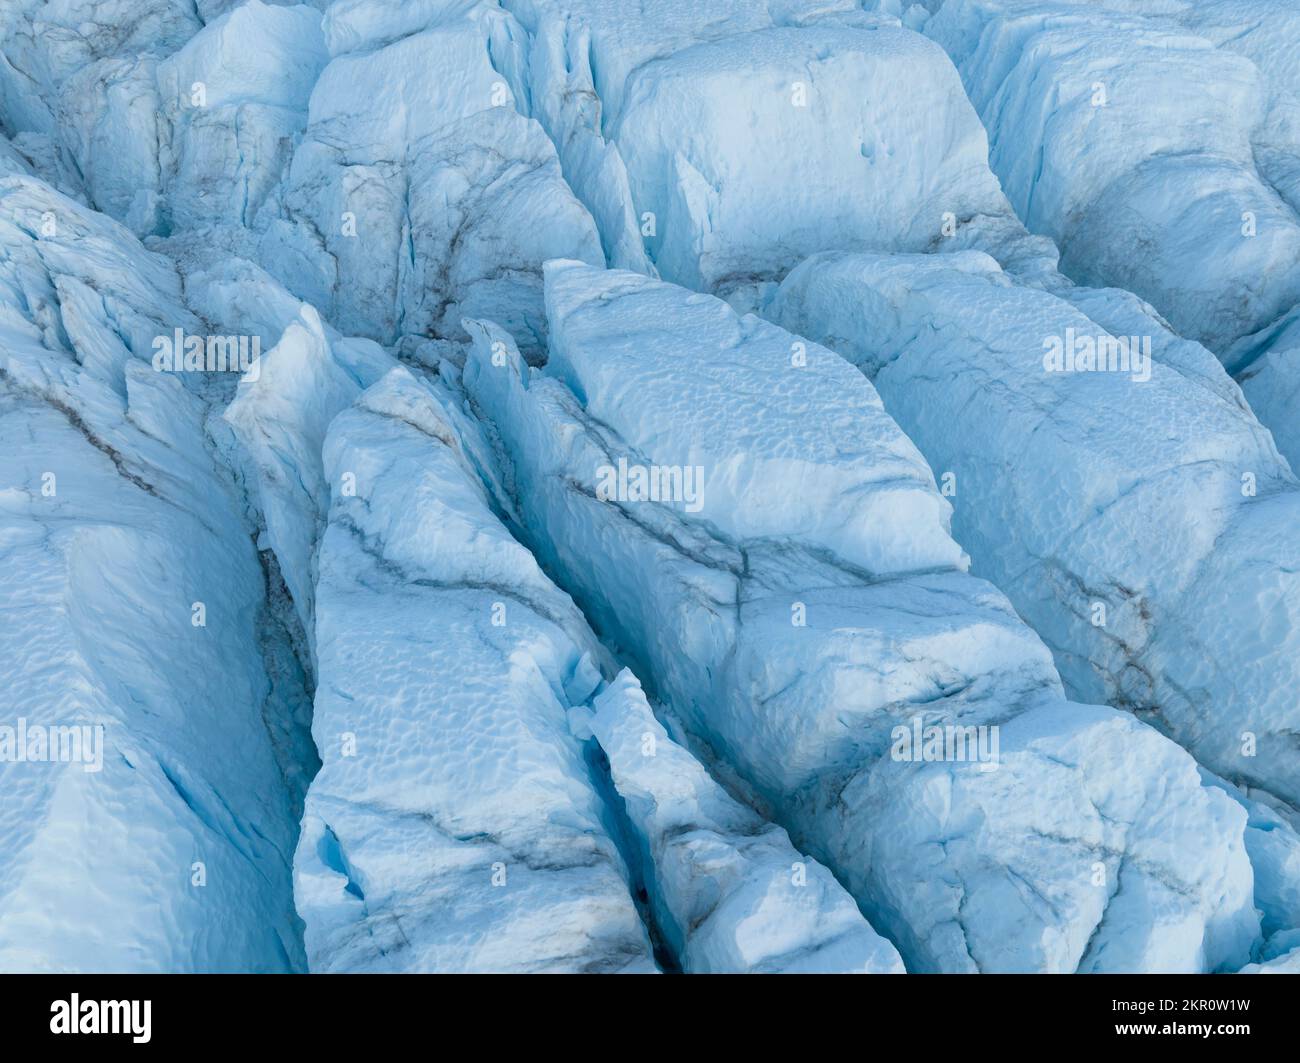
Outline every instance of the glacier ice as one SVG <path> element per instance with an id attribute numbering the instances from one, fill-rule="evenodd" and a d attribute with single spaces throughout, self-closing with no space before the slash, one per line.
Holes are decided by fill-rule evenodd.
<path id="1" fill-rule="evenodd" d="M 1289 690 L 1300 680 L 1300 616 L 1295 612 L 1297 560 L 1289 541 L 1300 503 L 1300 486 L 1230 381 L 1202 347 L 1166 345 L 1126 372 L 1048 371 L 1052 336 L 1082 351 L 1115 337 L 1084 311 L 1108 317 L 1112 327 L 1157 332 L 1158 322 L 1129 305 L 1096 310 L 1109 301 L 1096 291 L 1077 305 L 1066 297 L 1013 284 L 992 259 L 974 250 L 953 255 L 873 256 L 833 253 L 808 259 L 786 277 L 769 310 L 784 326 L 837 347 L 874 379 L 886 405 L 935 468 L 953 475 L 956 537 L 972 554 L 977 570 L 1001 588 L 1052 649 L 1073 695 L 1126 706 L 1153 719 L 1213 770 L 1300 802 L 1299 710 Z"/>
<path id="2" fill-rule="evenodd" d="M 170 262 L 144 250 L 126 230 L 29 178 L 0 178 L 0 379 L 7 480 L 4 491 L 5 723 L 99 728 L 103 745 L 100 765 L 0 763 L 6 799 L 0 807 L 0 969 L 286 971 L 305 966 L 288 875 L 305 781 L 303 679 L 266 604 L 266 578 L 237 493 L 207 434 L 204 397 L 149 366 L 153 338 L 176 326 L 201 331 L 180 300 L 180 283 Z"/>
<path id="3" fill-rule="evenodd" d="M 334 420 L 322 451 L 331 494 L 328 523 L 320 547 L 317 604 L 319 676 L 313 731 L 324 762 L 310 789 L 295 865 L 296 899 L 306 924 L 307 955 L 315 971 L 653 970 L 650 948 L 579 743 L 569 729 L 568 710 L 587 701 L 601 677 L 593 658 L 601 652 L 573 607 L 499 523 L 439 401 L 404 368 L 395 368 Z"/>
<path id="4" fill-rule="evenodd" d="M 834 233 L 839 246 L 891 250 L 925 250 L 944 237 L 947 222 L 961 245 L 981 246 L 1027 274 L 1049 273 L 1057 257 L 1050 242 L 1030 236 L 1015 217 L 988 166 L 986 136 L 944 54 L 918 34 L 842 5 L 791 7 L 780 20 L 760 5 L 738 4 L 730 20 L 705 19 L 697 4 L 660 3 L 631 22 L 600 3 L 562 4 L 567 16 L 561 38 L 538 29 L 539 81 L 587 101 L 601 78 L 598 106 L 559 108 L 548 93 L 535 108 L 556 141 L 581 195 L 604 225 L 612 265 L 641 269 L 638 253 L 619 250 L 629 225 L 639 230 L 656 272 L 681 284 L 723 292 L 776 279 Z M 681 39 L 687 29 L 705 36 L 700 44 Z"/>
<path id="5" fill-rule="evenodd" d="M 309 93 L 328 59 L 318 11 L 308 6 L 273 6 L 250 0 L 209 22 L 180 49 L 158 64 L 156 75 L 161 112 L 168 125 L 168 138 L 159 151 L 158 165 L 165 183 L 167 226 L 186 230 L 233 220 L 250 226 L 268 197 L 275 193 L 295 137 L 306 127 Z"/>
<path id="6" fill-rule="evenodd" d="M 0 969 L 86 971 L 1295 971 L 1300 953 L 1300 861 L 1294 534 L 1300 457 L 1300 16 L 1281 0 L 200 0 L 12 0 L 0 9 L 0 432 L 5 442 L 0 767 Z M 1049 373 L 1044 346 L 1134 339 L 1144 359 L 1121 372 Z M 157 363 L 156 351 L 192 338 L 252 354 L 238 366 Z"/>
<path id="7" fill-rule="evenodd" d="M 842 877 L 876 927 L 889 934 L 911 970 L 1215 969 L 1248 950 L 1258 930 L 1240 814 L 1200 783 L 1194 762 L 1176 746 L 1115 710 L 1065 703 L 1049 654 L 992 587 L 970 577 L 946 529 L 946 508 L 914 450 L 883 410 L 869 384 L 834 353 L 808 343 L 806 367 L 790 367 L 791 335 L 710 298 L 631 274 L 568 263 L 547 264 L 550 356 L 545 372 L 529 370 L 501 330 L 480 322 L 464 382 L 474 404 L 492 422 L 532 547 L 619 648 L 653 680 L 653 690 L 770 805 L 796 842 Z M 1001 758 L 996 765 L 894 757 L 890 732 L 917 717 L 927 725 L 1001 728 Z M 621 459 L 639 466 L 703 464 L 705 504 L 696 514 L 679 501 L 600 497 L 595 481 Z M 915 498 L 912 541 L 843 535 L 843 520 L 816 507 L 828 482 L 868 513 L 901 491 Z M 1145 788 L 1179 790 L 1180 823 L 1150 820 Z M 794 453 L 778 463 L 753 444 L 767 422 L 776 428 L 767 445 Z M 796 418 L 815 395 L 822 416 Z M 1185 839 L 1176 854 L 1165 847 L 1171 831 Z"/>
<path id="8" fill-rule="evenodd" d="M 661 913 L 659 921 L 688 973 L 904 973 L 897 951 L 866 923 L 853 901 L 825 867 L 795 851 L 782 828 L 762 821 L 755 811 L 729 796 L 688 751 L 675 743 L 654 716 L 635 677 L 626 670 L 593 701 L 590 726 L 609 761 L 613 782 L 638 835 L 645 861 L 654 868 L 652 896 Z"/>
<path id="9" fill-rule="evenodd" d="M 1300 326 L 1300 306 L 1261 331 L 1241 339 L 1229 349 L 1225 361 L 1231 367 L 1252 410 L 1271 431 L 1278 449 L 1294 469 L 1300 469 Z"/>
<path id="10" fill-rule="evenodd" d="M 514 49 L 511 17 L 493 5 L 474 5 L 465 13 L 376 49 L 337 55 L 325 67 L 312 92 L 306 131 L 285 173 L 283 194 L 286 216 L 267 221 L 260 245 L 268 268 L 296 294 L 318 306 L 342 331 L 386 342 L 463 339 L 458 320 L 465 314 L 494 313 L 536 346 L 541 319 L 539 266 L 548 257 L 575 257 L 604 264 L 596 226 L 562 180 L 556 151 L 539 126 L 513 108 L 519 89 L 492 64 Z"/>
<path id="11" fill-rule="evenodd" d="M 947 0 L 923 28 L 951 54 L 974 104 L 990 130 L 990 163 L 1029 229 L 1050 235 L 1061 246 L 1063 270 L 1082 283 L 1122 286 L 1151 301 L 1179 330 L 1217 350 L 1267 323 L 1294 304 L 1300 294 L 1300 276 L 1294 268 L 1300 228 L 1294 212 L 1256 171 L 1251 133 L 1264 118 L 1268 94 L 1254 63 L 1182 28 L 1085 4 L 1042 4 L 1011 0 Z M 1254 213 L 1255 237 L 1243 236 L 1243 209 Z"/>
<path id="12" fill-rule="evenodd" d="M 1260 961 L 1245 966 L 1237 973 L 1246 974 L 1291 974 L 1300 973 L 1300 935 L 1293 931 L 1279 945 L 1277 949 L 1269 950 L 1268 956 L 1261 956 Z"/>
<path id="13" fill-rule="evenodd" d="M 923 31 L 949 51 L 989 132 L 991 163 L 1021 217 L 1033 232 L 1049 235 L 1060 245 L 1062 269 L 1079 283 L 1125 287 L 1150 302 L 1179 332 L 1219 353 L 1234 371 L 1246 368 L 1229 349 L 1246 337 L 1271 328 L 1300 302 L 1300 64 L 1300 15 L 1288 5 L 1260 0 L 1108 0 L 1102 5 L 1076 2 L 1040 4 L 1019 0 L 935 0 Z M 1277 348 L 1255 392 L 1256 412 L 1293 463 L 1298 455 L 1292 441 L 1300 412 L 1293 400 L 1300 373 L 1290 347 Z"/>
<path id="14" fill-rule="evenodd" d="M 326 433 L 333 420 L 370 384 L 395 364 L 381 349 L 372 353 L 378 357 L 347 359 L 348 344 L 331 345 L 316 310 L 303 303 L 297 318 L 288 324 L 276 346 L 254 364 L 223 413 L 242 445 L 235 458 L 245 466 L 245 480 L 253 484 L 268 543 L 276 556 L 308 642 L 314 647 L 316 626 L 314 622 L 315 552 L 330 497 L 320 457 Z"/>

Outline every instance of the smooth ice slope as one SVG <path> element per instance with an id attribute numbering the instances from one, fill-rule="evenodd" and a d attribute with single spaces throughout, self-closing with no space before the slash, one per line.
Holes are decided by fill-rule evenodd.
<path id="1" fill-rule="evenodd" d="M 660 922 L 686 973 L 903 973 L 902 962 L 893 946 L 873 931 L 849 896 L 825 867 L 795 850 L 785 831 L 730 797 L 687 750 L 675 743 L 654 716 L 635 677 L 626 670 L 594 700 L 591 727 L 609 761 L 611 775 L 652 870 L 651 895 Z"/>
<path id="2" fill-rule="evenodd" d="M 723 291 L 754 280 L 777 279 L 805 255 L 830 246 L 882 250 L 924 250 L 944 239 L 945 214 L 962 221 L 961 246 L 984 246 L 1010 259 L 1033 251 L 1050 256 L 1050 251 L 1032 243 L 1012 215 L 987 164 L 987 141 L 950 62 L 930 41 L 901 27 L 884 24 L 865 29 L 837 27 L 769 30 L 696 46 L 638 68 L 629 81 L 625 103 L 611 133 L 626 163 L 637 215 L 650 210 L 658 223 L 646 246 L 663 277 L 691 287 Z"/>
<path id="3" fill-rule="evenodd" d="M 296 894 L 313 971 L 653 971 L 650 949 L 578 741 L 569 731 L 567 711 L 588 699 L 600 682 L 599 649 L 569 599 L 555 588 L 494 516 L 450 418 L 437 398 L 405 369 L 394 369 L 334 420 L 324 445 L 324 463 L 332 499 L 316 587 L 319 676 L 313 730 L 324 764 L 312 785 L 295 865 Z"/>
<path id="4" fill-rule="evenodd" d="M 775 321 L 837 348 L 872 377 L 893 414 L 937 470 L 954 473 L 955 536 L 971 551 L 977 570 L 999 586 L 1052 649 L 1071 693 L 1144 713 L 1216 772 L 1300 801 L 1300 705 L 1294 693 L 1300 683 L 1300 559 L 1290 533 L 1300 512 L 1300 490 L 1269 438 L 1205 350 L 1167 338 L 1156 320 L 1099 291 L 1080 297 L 1135 333 L 1156 334 L 1152 361 L 1120 371 L 1051 372 L 1045 362 L 1052 340 L 1099 343 L 1113 337 L 1078 307 L 1054 295 L 1014 285 L 989 257 L 974 252 L 948 256 L 816 255 L 789 275 L 768 310 Z"/>
<path id="5" fill-rule="evenodd" d="M 203 329 L 181 303 L 178 276 L 167 261 L 144 250 L 125 229 L 27 177 L 0 179 L 0 448 L 6 456 L 0 494 L 4 621 L 0 626 L 4 726 L 102 726 L 102 762 L 95 772 L 78 763 L 0 762 L 0 969 L 92 971 L 283 971 L 303 968 L 303 953 L 290 895 L 289 865 L 301 799 L 300 731 L 290 715 L 302 685 L 266 612 L 264 576 L 235 486 L 206 437 L 206 402 L 179 377 L 153 371 L 153 338 Z"/>
<path id="6" fill-rule="evenodd" d="M 914 569 L 962 566 L 964 556 L 943 529 L 949 507 L 934 491 L 932 476 L 916 449 L 881 410 L 878 397 L 846 367 L 827 360 L 798 374 L 796 338 L 756 317 L 739 318 L 721 301 L 620 271 L 603 271 L 555 262 L 547 267 L 546 313 L 560 333 L 551 345 L 547 371 L 584 398 L 589 415 L 631 439 L 648 441 L 646 454 L 660 465 L 703 468 L 699 517 L 731 540 L 791 538 L 882 577 Z M 618 329 L 595 310 L 607 303 L 618 303 Z M 657 343 L 649 359 L 645 343 L 665 331 L 681 340 Z M 743 359 L 749 371 L 739 374 L 728 353 Z M 783 485 L 800 483 L 799 495 L 785 494 Z M 696 429 L 703 421 L 711 427 L 707 434 Z"/>
<path id="7" fill-rule="evenodd" d="M 992 587 L 963 574 L 933 482 L 866 382 L 828 350 L 806 343 L 807 365 L 791 365 L 793 337 L 711 299 L 625 273 L 554 262 L 546 267 L 552 357 L 545 374 L 527 369 L 501 330 L 481 323 L 464 382 L 512 468 L 512 498 L 535 550 L 687 724 L 765 799 L 799 846 L 830 866 L 914 970 L 1194 970 L 1234 965 L 1258 933 L 1240 807 L 1202 784 L 1187 754 L 1122 712 L 1064 702 L 1049 653 Z M 704 466 L 704 507 L 597 496 L 602 471 L 620 460 L 644 466 L 699 462 Z M 895 727 L 914 724 L 999 727 L 1000 755 L 941 761 L 891 756 Z M 910 542 L 891 541 L 887 520 L 876 543 L 819 508 L 830 485 L 866 515 L 902 489 L 914 508 Z M 787 450 L 783 466 L 743 457 L 766 429 L 770 448 Z"/>

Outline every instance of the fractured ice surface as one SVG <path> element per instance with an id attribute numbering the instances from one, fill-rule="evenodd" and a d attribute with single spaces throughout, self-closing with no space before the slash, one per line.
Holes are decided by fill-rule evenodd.
<path id="1" fill-rule="evenodd" d="M 104 721 L 104 767 L 0 762 L 0 967 L 183 970 L 895 970 L 1282 970 L 1299 952 L 1294 546 L 1300 288 L 1300 15 L 1273 0 L 885 0 L 313 0 L 14 0 L 0 7 L 0 353 L 8 549 L 0 632 L 12 723 Z M 1043 339 L 1067 332 L 1151 337 L 1151 380 L 1043 373 Z M 153 371 L 151 343 L 179 329 L 256 341 L 259 360 L 247 374 Z M 900 731 L 970 727 L 975 759 L 900 753 Z M 673 735 L 662 732 L 624 665 L 633 669 Z M 740 318 L 704 292 L 779 319 Z"/>
<path id="2" fill-rule="evenodd" d="M 592 728 L 610 762 L 612 778 L 653 872 L 652 898 L 660 915 L 660 922 L 688 973 L 904 973 L 895 947 L 874 932 L 848 895 L 826 868 L 793 849 L 783 828 L 765 822 L 752 810 L 729 796 L 689 752 L 673 742 L 654 716 L 635 678 L 626 670 L 593 702 Z"/>
<path id="3" fill-rule="evenodd" d="M 1024 0 L 943 0 L 923 29 L 949 52 L 989 133 L 991 163 L 1015 209 L 1032 231 L 1050 235 L 1061 247 L 1063 270 L 1079 282 L 1128 288 L 1155 305 L 1179 331 L 1221 352 L 1232 341 L 1269 323 L 1300 300 L 1300 225 L 1294 209 L 1258 171 L 1253 136 L 1270 110 L 1270 82 L 1246 55 L 1215 45 L 1171 20 L 1138 17 L 1090 4 L 1028 2 Z M 1289 25 L 1295 20 L 1269 4 L 1272 18 Z"/>
<path id="4" fill-rule="evenodd" d="M 221 222 L 251 225 L 263 203 L 275 190 L 297 134 L 306 126 L 308 96 L 327 59 L 318 11 L 309 6 L 273 6 L 250 0 L 211 22 L 158 66 L 156 77 L 162 111 L 170 125 L 170 135 L 160 154 L 159 165 L 166 176 L 168 221 L 171 227 L 186 228 Z"/>
<path id="5" fill-rule="evenodd" d="M 655 267 L 664 277 L 689 286 L 721 291 L 777 278 L 807 253 L 834 245 L 885 250 L 923 250 L 949 236 L 961 246 L 981 246 L 1017 267 L 1039 273 L 1055 264 L 1055 249 L 1023 231 L 988 167 L 986 138 L 950 62 L 932 43 L 892 22 L 850 12 L 850 5 L 792 5 L 777 19 L 767 5 L 741 3 L 723 20 L 696 4 L 655 3 L 631 19 L 601 3 L 538 0 L 510 5 L 527 25 L 536 25 L 535 78 L 551 92 L 536 94 L 534 108 L 559 145 L 567 173 L 603 227 L 612 264 L 644 269 L 626 229 L 636 228 Z M 562 32 L 546 14 L 569 16 Z"/>
<path id="6" fill-rule="evenodd" d="M 569 729 L 567 710 L 586 701 L 600 681 L 596 646 L 572 604 L 496 519 L 440 402 L 405 369 L 394 369 L 334 421 L 325 444 L 325 468 L 332 490 L 329 521 L 321 547 L 317 605 L 319 676 L 313 731 L 324 763 L 310 790 L 295 866 L 296 895 L 313 970 L 424 971 L 653 970 L 649 946 L 579 744 Z"/>
<path id="7" fill-rule="evenodd" d="M 332 345 L 315 310 L 303 303 L 298 319 L 289 324 L 276 347 L 258 361 L 223 414 L 243 444 L 236 458 L 246 466 L 245 479 L 254 485 L 269 543 L 276 555 L 309 644 L 315 644 L 314 614 L 315 552 L 330 497 L 320 457 L 326 431 L 334 418 L 393 363 L 381 350 L 361 352 L 370 357 L 348 358 L 348 344 Z"/>
<path id="8" fill-rule="evenodd" d="M 536 347 L 541 324 L 540 265 L 548 257 L 573 257 L 604 262 L 594 223 L 563 182 L 555 149 L 537 124 L 515 111 L 519 58 L 512 19 L 495 5 L 479 4 L 377 50 L 339 55 L 326 66 L 312 91 L 307 130 L 286 174 L 284 200 L 289 216 L 270 223 L 263 247 L 266 265 L 297 294 L 322 309 L 342 331 L 392 343 L 404 336 L 463 339 L 458 320 L 465 313 L 492 314 L 507 320 Z"/>
<path id="9" fill-rule="evenodd" d="M 546 267 L 551 358 L 545 373 L 527 369 L 501 330 L 481 322 L 464 382 L 512 467 L 513 499 L 540 559 L 557 572 L 600 630 L 634 660 L 675 712 L 765 799 L 798 844 L 833 869 L 914 970 L 1195 970 L 1233 964 L 1257 935 L 1240 808 L 1200 784 L 1195 765 L 1179 748 L 1121 712 L 1064 702 L 1048 652 L 991 586 L 968 576 L 946 529 L 945 506 L 914 449 L 880 407 L 872 387 L 831 351 L 806 343 L 807 366 L 791 367 L 792 336 L 753 317 L 739 318 L 719 301 L 628 274 L 569 262 Z M 702 464 L 704 507 L 600 497 L 595 483 L 619 459 L 644 467 Z M 929 724 L 1000 728 L 997 764 L 891 757 L 891 734 L 917 717 Z M 892 537 L 887 515 L 908 505 L 912 537 Z M 847 523 L 822 501 L 832 485 L 856 515 Z M 820 416 L 799 417 L 813 403 Z"/>
<path id="10" fill-rule="evenodd" d="M 216 222 L 250 224 L 262 203 L 276 188 L 281 168 L 305 122 L 306 98 L 326 58 L 317 9 L 307 6 L 265 4 L 258 0 L 201 11 L 165 0 L 63 0 L 57 3 L 27 4 L 31 15 L 0 22 L 4 59 L 0 64 L 0 112 L 16 130 L 48 138 L 49 176 L 72 174 L 98 208 L 126 223 L 139 235 Z"/>
<path id="11" fill-rule="evenodd" d="M 1237 973 L 1246 974 L 1300 974 L 1300 930 L 1292 930 L 1277 936 L 1263 952 L 1257 962 L 1245 966 Z"/>
<path id="12" fill-rule="evenodd" d="M 264 577 L 233 483 L 206 438 L 204 401 L 175 376 L 153 372 L 150 362 L 153 337 L 201 327 L 180 302 L 180 284 L 169 262 L 144 250 L 123 228 L 28 178 L 0 178 L 0 389 L 3 393 L 4 521 L 3 725 L 102 726 L 102 764 L 95 772 L 78 763 L 0 762 L 0 967 L 10 970 L 278 971 L 303 968 L 290 891 L 289 866 L 302 796 L 302 724 L 290 718 L 303 681 L 285 662 L 266 612 Z"/>
<path id="13" fill-rule="evenodd" d="M 1189 30 L 1222 50 L 1246 57 L 1255 66 L 1265 95 L 1265 118 L 1251 133 L 1256 163 L 1262 175 L 1293 208 L 1300 209 L 1300 162 L 1296 159 L 1300 142 L 1300 24 L 1300 12 L 1292 5 L 1274 0 L 1105 0 L 1104 6 L 1147 17 L 1155 23 Z"/>
<path id="14" fill-rule="evenodd" d="M 1148 335 L 1162 331 L 1156 320 L 1098 291 L 1074 302 L 1013 284 L 985 254 L 966 252 L 955 255 L 911 256 L 822 255 L 808 260 L 787 277 L 769 309 L 775 321 L 837 348 L 871 376 L 890 410 L 936 469 L 953 475 L 956 538 L 971 551 L 977 571 L 1000 587 L 1053 650 L 1071 693 L 1153 714 L 1156 722 L 1215 771 L 1269 790 L 1294 803 L 1300 799 L 1300 712 L 1292 691 L 1300 680 L 1300 560 L 1292 543 L 1300 493 L 1287 465 L 1206 350 L 1162 341 L 1145 367 L 1133 361 L 1128 371 L 1050 371 L 1045 361 L 1053 336 L 1072 345 L 1112 337 L 1081 308 Z"/>
<path id="15" fill-rule="evenodd" d="M 1285 805 L 1269 804 L 1258 791 L 1251 795 L 1207 773 L 1202 773 L 1208 785 L 1221 786 L 1247 810 L 1248 818 L 1245 840 L 1254 873 L 1255 906 L 1262 914 L 1263 950 L 1276 950 L 1279 943 L 1300 931 L 1300 838 Z"/>
<path id="16" fill-rule="evenodd" d="M 1300 296 L 1300 162 L 1300 11 L 1276 0 L 1121 0 L 1040 4 L 1011 0 L 934 0 L 928 6 L 941 9 L 925 30 L 950 51 L 990 132 L 993 165 L 1029 227 L 1059 240 L 1064 270 L 1081 281 L 1122 285 L 1147 298 L 1183 333 L 1208 344 L 1240 378 L 1252 407 L 1294 467 L 1300 459 L 1300 363 L 1284 329 Z M 1103 89 L 1104 105 L 1094 106 L 1097 86 Z M 1249 369 L 1239 345 L 1251 351 Z"/>

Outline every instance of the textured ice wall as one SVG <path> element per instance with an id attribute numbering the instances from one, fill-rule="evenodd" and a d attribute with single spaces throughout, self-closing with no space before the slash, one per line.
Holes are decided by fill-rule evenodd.
<path id="1" fill-rule="evenodd" d="M 1070 690 L 1078 697 L 1129 707 L 1149 718 L 1217 772 L 1269 790 L 1292 803 L 1300 800 L 1300 751 L 1295 737 L 1300 717 L 1293 691 L 1300 678 L 1300 633 L 1292 530 L 1300 502 L 1299 486 L 1237 391 L 1202 348 L 1170 342 L 1157 321 L 1098 291 L 1073 301 L 1014 285 L 989 257 L 971 251 L 957 255 L 895 256 L 823 255 L 807 260 L 784 281 L 769 311 L 785 326 L 836 347 L 873 378 L 888 407 L 937 469 L 953 475 L 956 537 L 971 550 L 978 571 L 999 586 L 1053 649 Z M 1086 308 L 1136 334 L 1128 371 L 1050 371 L 1052 339 L 1078 350 L 1115 337 L 1084 312 Z M 1141 363 L 1154 332 L 1161 344 Z"/>
<path id="2" fill-rule="evenodd" d="M 0 806 L 0 967 L 10 970 L 115 971 L 285 971 L 304 967 L 290 891 L 289 864 L 303 790 L 302 676 L 267 610 L 265 578 L 234 482 L 207 435 L 205 401 L 178 376 L 153 371 L 154 339 L 178 328 L 201 335 L 203 327 L 180 302 L 180 284 L 171 263 L 144 250 L 126 230 L 27 177 L 0 178 L 0 423 L 7 470 L 3 508 L 4 726 L 91 728 L 79 759 L 68 761 L 28 743 L 26 763 L 8 748 L 0 769 L 6 799 Z"/>
<path id="3" fill-rule="evenodd" d="M 674 742 L 656 720 L 635 677 L 626 670 L 594 700 L 591 727 L 609 761 L 612 779 L 653 873 L 650 888 L 661 926 L 688 973 L 904 973 L 898 951 L 870 927 L 849 895 L 825 867 L 796 851 L 783 828 L 763 821 L 753 810 L 729 796 L 688 751 Z"/>
<path id="4" fill-rule="evenodd" d="M 648 939 L 633 905 L 623 862 L 604 824 L 605 813 L 566 712 L 589 698 L 601 681 L 598 648 L 573 606 L 497 521 L 440 402 L 405 369 L 394 369 L 334 421 L 324 445 L 325 477 L 331 488 L 329 519 L 320 551 L 316 606 L 320 676 L 312 730 L 325 763 L 312 785 L 295 867 L 296 895 L 314 971 L 653 971 Z"/>
<path id="5" fill-rule="evenodd" d="M 464 380 L 512 468 L 513 499 L 541 561 L 557 572 L 598 627 L 638 663 L 658 694 L 768 802 L 796 841 L 838 873 L 876 926 L 890 934 L 912 970 L 1212 969 L 1243 953 L 1257 932 L 1239 810 L 1201 786 L 1194 763 L 1179 748 L 1120 712 L 1065 703 L 1047 651 L 990 586 L 967 576 L 946 532 L 945 507 L 914 450 L 882 410 L 872 388 L 836 354 L 806 343 L 807 365 L 791 367 L 792 336 L 712 299 L 628 274 L 557 262 L 547 268 L 552 357 L 545 374 L 527 370 L 501 331 L 484 324 Z M 891 756 L 893 729 L 920 717 L 928 724 L 999 728 L 1002 754 L 994 771 L 986 764 Z M 620 460 L 645 467 L 700 463 L 705 471 L 703 508 L 598 494 L 599 472 Z M 910 540 L 867 540 L 860 517 L 846 540 L 833 513 L 813 504 L 828 483 L 866 512 L 902 491 L 917 507 Z M 749 449 L 760 436 L 787 452 L 778 464 Z M 814 395 L 824 416 L 789 427 Z M 1152 799 L 1173 789 L 1184 795 L 1175 802 Z"/>

